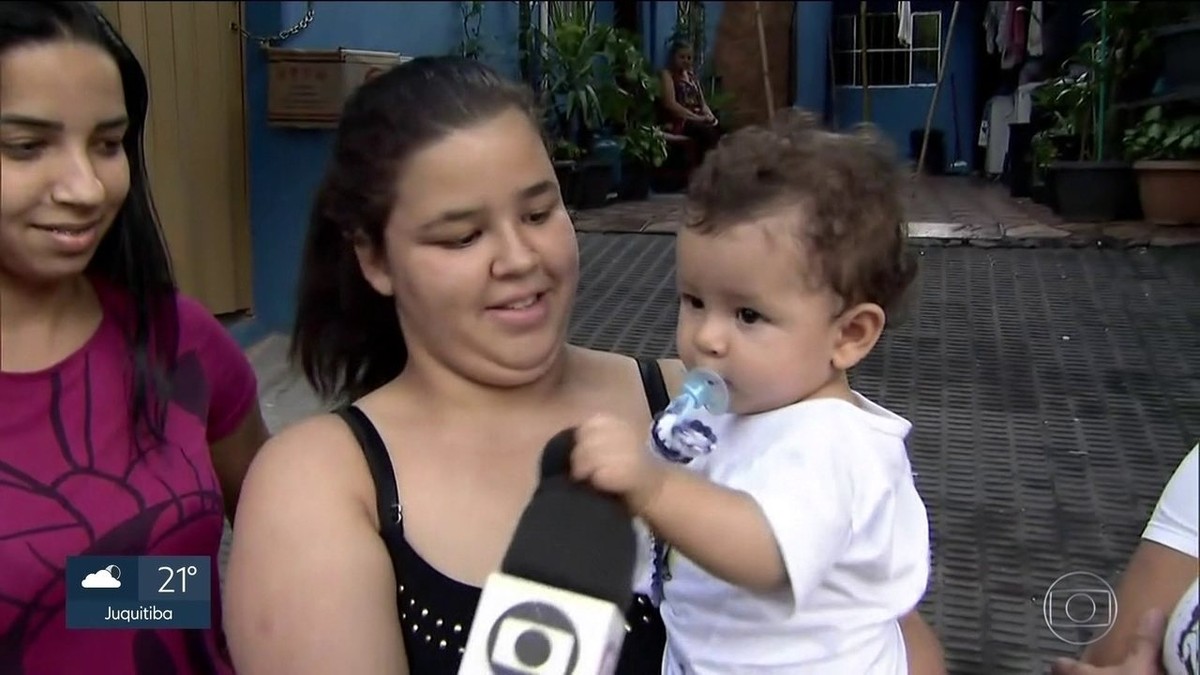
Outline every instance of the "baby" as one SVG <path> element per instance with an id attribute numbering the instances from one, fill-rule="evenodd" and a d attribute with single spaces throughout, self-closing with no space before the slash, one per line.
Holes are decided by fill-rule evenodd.
<path id="1" fill-rule="evenodd" d="M 661 538 L 655 576 L 669 639 L 662 673 L 691 675 L 752 673 L 899 674 L 908 672 L 899 619 L 917 605 L 926 588 L 929 571 L 929 527 L 925 507 L 915 488 L 905 444 L 911 423 L 853 391 L 846 373 L 874 349 L 888 316 L 916 275 L 907 251 L 900 198 L 900 172 L 884 144 L 867 130 L 842 135 L 821 130 L 796 111 L 767 128 L 751 127 L 735 133 L 707 156 L 688 189 L 690 218 L 677 238 L 678 351 L 687 368 L 705 367 L 723 376 L 731 401 L 727 414 L 702 413 L 677 434 L 658 434 L 648 450 L 647 434 L 608 417 L 594 417 L 579 428 L 573 460 L 574 477 L 617 495 Z"/>

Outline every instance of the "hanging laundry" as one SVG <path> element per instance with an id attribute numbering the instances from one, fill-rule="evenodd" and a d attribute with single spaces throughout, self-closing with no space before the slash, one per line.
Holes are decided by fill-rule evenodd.
<path id="1" fill-rule="evenodd" d="M 1026 54 L 1027 36 L 1027 28 L 1030 9 L 1027 2 L 1010 2 L 1010 18 L 1008 43 L 1004 61 L 1010 64 L 1008 68 L 1013 67 L 1023 62 Z"/>
<path id="2" fill-rule="evenodd" d="M 1026 50 L 1029 56 L 1034 57 L 1039 57 L 1044 53 L 1043 36 L 1043 17 L 1044 3 L 1040 0 L 1036 0 L 1031 3 L 1029 22 L 1028 26 Z"/>
<path id="3" fill-rule="evenodd" d="M 988 54 L 1000 54 L 1001 69 L 1010 70 L 1019 65 L 1025 60 L 1027 48 L 1027 31 L 1031 9 L 1030 2 L 992 1 L 987 4 L 984 15 L 985 45 Z"/>
<path id="4" fill-rule="evenodd" d="M 1010 3 L 1003 0 L 988 2 L 984 17 L 985 43 L 987 54 L 1003 53 L 1009 32 L 1009 26 L 1007 8 Z"/>
<path id="5" fill-rule="evenodd" d="M 912 46 L 912 35 L 913 29 L 911 1 L 900 1 L 897 8 L 898 20 L 899 25 L 897 37 L 902 46 Z"/>

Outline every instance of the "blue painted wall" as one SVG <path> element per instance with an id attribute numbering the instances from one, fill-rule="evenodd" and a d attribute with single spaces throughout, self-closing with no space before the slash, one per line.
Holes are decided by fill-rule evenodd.
<path id="1" fill-rule="evenodd" d="M 614 4 L 613 0 L 596 0 L 593 5 L 594 16 L 597 23 L 611 24 L 614 12 Z"/>
<path id="2" fill-rule="evenodd" d="M 253 247 L 255 321 L 268 330 L 288 330 L 294 317 L 296 285 L 310 207 L 329 154 L 332 132 L 321 130 L 293 130 L 268 127 L 266 120 L 266 67 L 264 54 L 252 43 L 246 51 L 250 200 Z M 449 53 L 462 40 L 460 2 L 315 2 L 315 18 L 309 27 L 282 45 L 291 48 L 330 49 L 339 47 L 391 51 L 413 56 Z M 513 75 L 517 68 L 516 39 L 517 9 L 512 3 L 487 3 L 482 19 L 481 34 L 493 38 L 486 42 L 487 61 Z M 245 2 L 248 29 L 255 35 L 272 34 L 291 26 L 304 14 L 306 2 Z"/>
<path id="3" fill-rule="evenodd" d="M 958 135 L 964 160 L 971 162 L 972 146 L 979 128 L 974 118 L 975 68 L 979 52 L 983 47 L 981 3 L 961 2 L 957 23 L 947 59 L 947 69 L 936 107 L 932 128 L 941 130 L 944 136 L 947 165 L 955 160 L 954 131 L 954 105 L 958 110 Z M 901 88 L 870 88 L 871 122 L 881 128 L 896 145 L 902 156 L 909 156 L 909 135 L 912 130 L 923 129 L 934 89 L 930 86 Z M 840 87 L 835 90 L 837 125 L 843 128 L 863 121 L 862 89 Z M 948 32 L 953 2 L 925 0 L 912 2 L 913 12 L 942 10 L 943 46 Z M 851 0 L 833 0 L 833 15 L 857 11 L 859 3 Z M 870 1 L 867 7 L 869 12 L 896 12 L 896 2 Z M 951 95 L 951 74 L 957 91 L 956 99 Z"/>
<path id="4" fill-rule="evenodd" d="M 797 2 L 793 35 L 795 44 L 796 67 L 794 71 L 796 96 L 793 105 L 823 115 L 827 112 L 829 85 L 828 76 L 829 32 L 832 25 L 833 3 L 828 1 Z"/>

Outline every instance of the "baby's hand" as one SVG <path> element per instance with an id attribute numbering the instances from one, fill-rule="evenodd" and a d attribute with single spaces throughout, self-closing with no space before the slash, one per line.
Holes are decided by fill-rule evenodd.
<path id="1" fill-rule="evenodd" d="M 575 479 L 587 481 L 600 490 L 620 495 L 635 513 L 639 513 L 643 507 L 653 499 L 662 483 L 665 467 L 647 450 L 645 434 L 636 431 L 629 425 L 609 415 L 596 415 L 576 430 L 576 445 L 572 455 L 572 474 Z"/>

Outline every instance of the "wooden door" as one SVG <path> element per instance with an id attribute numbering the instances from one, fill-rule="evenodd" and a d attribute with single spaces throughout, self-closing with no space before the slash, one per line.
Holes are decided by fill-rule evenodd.
<path id="1" fill-rule="evenodd" d="M 715 68 L 724 89 L 731 94 L 733 101 L 728 127 L 734 128 L 766 122 L 768 118 L 767 101 L 754 2 L 726 2 L 723 6 L 718 25 L 714 50 Z M 776 110 L 792 106 L 792 84 L 794 80 L 793 19 L 796 2 L 760 2 L 773 104 Z"/>
<path id="2" fill-rule="evenodd" d="M 250 309 L 252 293 L 242 41 L 230 24 L 241 24 L 241 2 L 97 2 L 139 59 L 149 81 L 150 103 L 145 142 L 151 189 L 159 212 L 181 290 L 199 300 L 216 315 Z"/>

